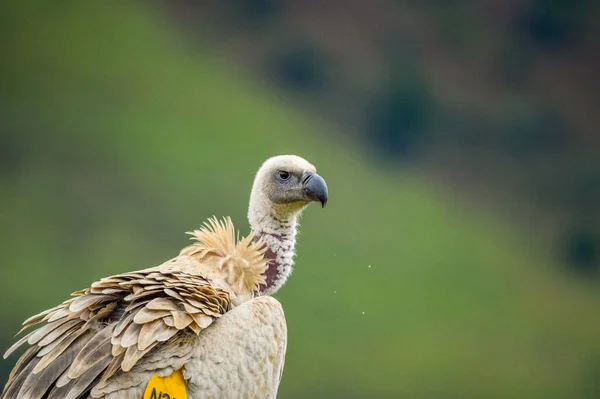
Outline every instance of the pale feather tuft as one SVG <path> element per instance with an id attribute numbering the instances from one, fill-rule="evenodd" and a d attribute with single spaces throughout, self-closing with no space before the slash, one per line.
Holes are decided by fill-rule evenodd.
<path id="1" fill-rule="evenodd" d="M 201 229 L 186 233 L 192 235 L 191 239 L 197 242 L 183 249 L 180 254 L 196 258 L 201 262 L 212 266 L 225 273 L 227 282 L 237 294 L 245 294 L 257 291 L 259 286 L 266 283 L 265 275 L 267 268 L 267 261 L 263 256 L 267 249 L 261 239 L 253 243 L 254 233 L 240 239 L 238 231 L 237 233 L 229 216 L 220 222 L 215 216 L 207 220 Z"/>

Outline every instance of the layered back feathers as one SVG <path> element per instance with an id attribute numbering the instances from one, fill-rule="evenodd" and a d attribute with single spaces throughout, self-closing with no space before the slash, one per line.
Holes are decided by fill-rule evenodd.
<path id="1" fill-rule="evenodd" d="M 221 221 L 214 217 L 205 222 L 201 229 L 188 232 L 196 242 L 182 250 L 180 255 L 192 257 L 204 264 L 224 274 L 226 282 L 237 295 L 246 295 L 258 290 L 258 286 L 265 283 L 265 274 L 267 267 L 267 261 L 263 256 L 267 248 L 261 240 L 253 243 L 254 233 L 240 239 L 239 230 L 237 233 L 229 216 Z"/>
<path id="2" fill-rule="evenodd" d="M 240 239 L 229 217 L 222 221 L 212 218 L 200 229 L 189 233 L 196 242 L 182 250 L 179 256 L 157 267 L 103 278 L 89 288 L 73 293 L 74 297 L 55 307 L 30 318 L 24 322 L 24 329 L 34 326 L 39 327 L 22 338 L 5 353 L 5 358 L 25 343 L 32 345 L 19 360 L 12 372 L 0 398 L 36 399 L 45 398 L 76 398 L 91 390 L 99 394 L 114 374 L 129 372 L 153 348 L 174 338 L 184 340 L 190 335 L 197 335 L 234 306 L 233 300 L 237 296 L 252 296 L 260 284 L 264 284 L 267 262 L 262 255 L 267 251 L 262 241 L 253 242 L 253 234 Z M 223 280 L 227 286 L 219 288 L 218 280 Z"/>

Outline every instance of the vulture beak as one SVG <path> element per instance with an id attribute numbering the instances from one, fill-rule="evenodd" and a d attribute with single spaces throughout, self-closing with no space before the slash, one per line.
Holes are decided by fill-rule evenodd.
<path id="1" fill-rule="evenodd" d="M 303 173 L 301 183 L 302 181 L 302 187 L 304 191 L 307 198 L 312 201 L 319 201 L 322 205 L 323 209 L 327 203 L 328 197 L 328 188 L 326 183 L 324 179 L 320 176 L 313 172 L 307 171 Z"/>

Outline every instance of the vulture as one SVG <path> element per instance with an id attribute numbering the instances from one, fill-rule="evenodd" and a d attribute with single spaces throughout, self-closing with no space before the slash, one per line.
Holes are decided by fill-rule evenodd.
<path id="1" fill-rule="evenodd" d="M 110 276 L 93 283 L 90 287 L 73 293 L 70 298 L 59 305 L 27 319 L 21 331 L 36 326 L 6 351 L 5 358 L 26 343 L 28 347 L 16 363 L 3 390 L 1 399 L 75 399 L 80 398 L 137 399 L 260 398 L 275 398 L 282 375 L 287 342 L 287 329 L 282 305 L 271 296 L 285 283 L 292 271 L 298 218 L 310 202 L 319 202 L 324 208 L 328 197 L 328 186 L 312 164 L 297 155 L 281 155 L 266 160 L 258 170 L 251 191 L 248 214 L 251 233 L 241 239 L 230 218 L 221 219 L 211 218 L 199 229 L 188 233 L 194 242 L 180 251 L 179 255 L 155 267 Z"/>

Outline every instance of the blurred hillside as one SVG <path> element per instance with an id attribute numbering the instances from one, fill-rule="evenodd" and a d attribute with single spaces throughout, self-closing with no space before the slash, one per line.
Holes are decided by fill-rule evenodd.
<path id="1" fill-rule="evenodd" d="M 597 127 L 600 123 L 600 86 L 596 75 L 600 67 L 600 24 L 600 3 L 586 0 L 468 1 L 433 0 L 410 2 L 382 0 L 348 1 L 239 0 L 235 1 L 183 1 L 163 3 L 173 14 L 176 25 L 185 24 L 190 35 L 218 50 L 220 54 L 245 67 L 312 113 L 334 121 L 342 131 L 369 146 L 372 157 L 406 165 L 406 161 L 428 170 L 434 178 L 472 200 L 524 221 L 524 227 L 548 240 L 556 249 L 556 256 L 583 276 L 597 275 L 600 264 L 600 142 Z"/>
<path id="2" fill-rule="evenodd" d="M 491 202 L 483 205 L 440 184 L 436 154 L 462 158 L 448 147 L 424 146 L 423 152 L 391 150 L 390 160 L 417 158 L 409 164 L 380 163 L 378 145 L 365 152 L 365 134 L 353 123 L 344 124 L 326 109 L 326 94 L 291 94 L 256 79 L 217 42 L 218 30 L 198 40 L 176 24 L 181 16 L 140 2 L 33 4 L 13 0 L 0 4 L 1 53 L 0 74 L 0 190 L 1 316 L 0 346 L 8 347 L 22 320 L 65 299 L 68 294 L 108 274 L 153 266 L 172 256 L 188 242 L 184 233 L 212 215 L 229 215 L 245 231 L 245 215 L 251 180 L 261 161 L 276 153 L 298 153 L 313 162 L 330 185 L 330 203 L 326 209 L 310 208 L 303 217 L 296 271 L 278 296 L 284 305 L 289 328 L 289 346 L 280 398 L 596 398 L 600 393 L 600 319 L 597 315 L 600 297 L 597 285 L 564 273 L 546 239 L 498 216 Z M 592 151 L 595 140 L 584 133 L 571 136 Z M 14 357 L 0 363 L 3 382 L 14 362 Z M 391 111 L 385 117 L 418 115 L 420 110 Z M 463 106 L 478 121 L 475 101 Z M 221 10 L 216 7 L 212 24 L 217 27 Z M 497 159 L 477 152 L 481 162 Z M 361 112 L 339 105 L 359 119 Z M 505 189 L 509 199 L 523 193 Z M 437 143 L 443 136 L 432 134 L 430 143 Z M 517 179 L 523 169 L 513 169 Z"/>

